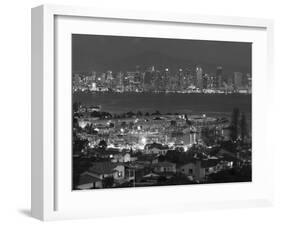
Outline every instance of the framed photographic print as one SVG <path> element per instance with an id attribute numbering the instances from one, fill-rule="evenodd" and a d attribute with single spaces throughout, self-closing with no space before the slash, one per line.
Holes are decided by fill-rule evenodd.
<path id="1" fill-rule="evenodd" d="M 45 5 L 32 9 L 32 216 L 44 220 L 180 211 L 199 209 L 269 205 L 273 202 L 272 167 L 272 151 L 266 139 L 267 133 L 266 119 L 270 103 L 268 97 L 272 81 L 272 36 L 273 24 L 271 20 L 244 18 L 187 15 L 168 13 L 134 12 Z"/>

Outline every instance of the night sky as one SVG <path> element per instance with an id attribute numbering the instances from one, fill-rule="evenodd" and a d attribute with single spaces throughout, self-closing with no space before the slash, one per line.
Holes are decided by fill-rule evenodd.
<path id="1" fill-rule="evenodd" d="M 206 73 L 215 73 L 217 66 L 222 66 L 224 73 L 231 73 L 238 71 L 245 73 L 251 73 L 251 63 L 252 43 L 194 40 L 150 38 L 115 36 L 91 35 L 72 34 L 72 68 L 73 72 L 85 72 L 93 70 L 99 72 L 110 70 L 114 72 L 119 71 L 127 71 L 134 70 L 138 64 L 144 70 L 148 67 L 154 65 L 160 70 L 167 67 L 173 70 L 180 68 L 192 68 L 196 65 L 201 65 Z"/>

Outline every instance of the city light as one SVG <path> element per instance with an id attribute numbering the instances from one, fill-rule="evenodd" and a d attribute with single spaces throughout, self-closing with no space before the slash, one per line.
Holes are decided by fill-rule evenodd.
<path id="1" fill-rule="evenodd" d="M 141 143 L 144 145 L 145 145 L 147 141 L 146 137 L 142 137 L 141 139 Z"/>
<path id="2" fill-rule="evenodd" d="M 92 74 L 73 74 L 73 92 L 84 92 L 88 91 L 93 92 L 114 92 L 119 93 L 130 92 L 141 93 L 145 92 L 164 93 L 196 93 L 211 94 L 218 93 L 216 94 L 225 93 L 226 94 L 237 93 L 246 95 L 251 93 L 252 78 L 250 73 L 243 73 L 238 71 L 225 73 L 222 67 L 218 66 L 215 71 L 211 72 L 205 70 L 204 66 L 197 66 L 192 70 L 180 68 L 169 70 L 169 68 L 159 69 L 154 66 L 141 70 L 116 72 L 112 71 L 102 72 L 92 72 Z"/>

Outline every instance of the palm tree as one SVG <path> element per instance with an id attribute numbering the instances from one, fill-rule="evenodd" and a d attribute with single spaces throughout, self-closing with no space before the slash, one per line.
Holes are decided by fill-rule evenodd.
<path id="1" fill-rule="evenodd" d="M 243 144 L 245 139 L 248 135 L 247 126 L 247 122 L 246 117 L 244 113 L 243 112 L 241 118 L 240 122 L 241 138 Z"/>
<path id="2" fill-rule="evenodd" d="M 240 112 L 238 108 L 234 108 L 232 113 L 230 129 L 230 134 L 232 141 L 236 141 L 238 137 L 239 129 L 239 118 Z"/>

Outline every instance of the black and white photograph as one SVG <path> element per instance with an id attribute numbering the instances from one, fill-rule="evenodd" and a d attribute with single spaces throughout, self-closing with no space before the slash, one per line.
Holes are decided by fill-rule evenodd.
<path id="1" fill-rule="evenodd" d="M 72 34 L 72 75 L 72 107 L 72 190 L 80 190 L 177 185 L 191 185 L 221 183 L 239 183 L 252 181 L 252 42 L 238 42 L 140 37 L 76 34 Z"/>

